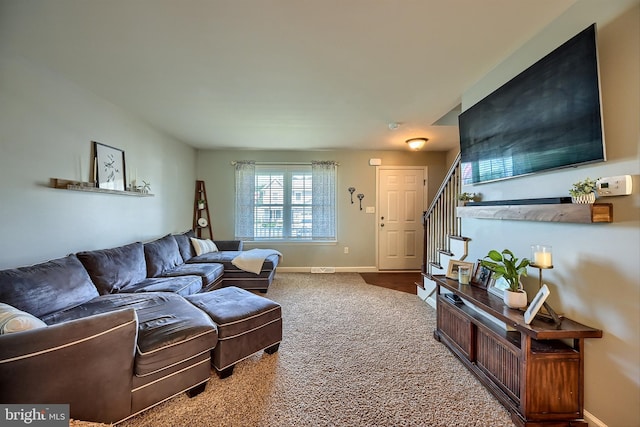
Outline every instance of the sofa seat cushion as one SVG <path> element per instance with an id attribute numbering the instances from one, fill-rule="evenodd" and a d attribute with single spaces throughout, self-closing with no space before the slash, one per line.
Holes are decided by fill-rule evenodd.
<path id="1" fill-rule="evenodd" d="M 242 271 L 232 263 L 233 259 L 243 252 L 241 251 L 219 251 L 204 254 L 192 258 L 187 261 L 187 264 L 208 263 L 222 263 L 225 271 Z M 279 257 L 276 253 L 266 258 L 262 267 L 262 272 L 275 270 L 279 262 Z"/>
<path id="2" fill-rule="evenodd" d="M 118 292 L 123 289 L 135 284 L 143 280 L 147 277 L 143 246 L 141 242 L 138 242 L 114 248 L 100 250 L 80 252 L 77 255 L 89 274 L 100 294 L 104 295 Z"/>
<path id="3" fill-rule="evenodd" d="M 30 266 L 0 271 L 0 301 L 33 315 L 41 319 L 48 314 L 74 307 L 91 300 L 99 295 L 97 290 L 82 264 L 74 254 L 65 257 Z"/>
<path id="4" fill-rule="evenodd" d="M 134 373 L 139 376 L 150 375 L 214 348 L 217 343 L 217 328 L 208 315 L 178 295 L 166 292 L 153 292 L 155 293 L 117 294 L 101 296 L 79 306 L 49 316 L 43 319 L 47 324 L 55 324 L 96 314 L 118 310 L 124 308 L 134 308 L 138 317 L 138 333 L 134 366 Z"/>
<path id="5" fill-rule="evenodd" d="M 201 277 L 196 275 L 180 275 L 182 276 L 170 277 L 165 277 L 149 278 L 120 290 L 120 292 L 132 293 L 143 292 L 171 292 L 183 296 L 194 294 L 199 292 L 202 290 L 203 282 Z"/>
<path id="6" fill-rule="evenodd" d="M 173 270 L 184 262 L 180 253 L 178 245 L 175 239 L 172 235 L 167 235 L 159 239 L 144 244 L 144 254 L 146 262 L 147 274 L 148 277 L 159 277 L 165 275 L 165 273 Z"/>
<path id="7" fill-rule="evenodd" d="M 200 264 L 183 264 L 174 268 L 173 270 L 163 273 L 163 276 L 172 278 L 187 275 L 195 275 L 201 278 L 200 287 L 206 290 L 221 280 L 224 273 L 224 268 L 222 264 L 218 263 L 202 263 Z"/>

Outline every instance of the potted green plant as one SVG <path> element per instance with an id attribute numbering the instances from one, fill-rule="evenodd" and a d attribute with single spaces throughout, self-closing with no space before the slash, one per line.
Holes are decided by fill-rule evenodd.
<path id="1" fill-rule="evenodd" d="M 527 296 L 520 282 L 520 277 L 527 275 L 527 267 L 530 263 L 529 259 L 523 257 L 520 261 L 509 249 L 505 249 L 501 252 L 492 249 L 481 261 L 481 265 L 493 272 L 495 280 L 504 278 L 508 286 L 505 290 L 503 299 L 506 305 L 512 308 L 519 308 L 526 307 L 527 303 Z"/>
<path id="2" fill-rule="evenodd" d="M 205 208 L 205 201 L 204 199 L 201 199 L 197 200 L 197 205 L 199 210 L 201 210 Z"/>
<path id="3" fill-rule="evenodd" d="M 459 202 L 460 206 L 465 206 L 467 202 L 471 201 L 475 201 L 477 197 L 476 193 L 463 192 L 463 193 L 458 194 L 457 198 Z"/>
<path id="4" fill-rule="evenodd" d="M 575 203 L 590 204 L 595 202 L 596 196 L 595 197 L 596 184 L 599 178 L 595 179 L 590 179 L 588 176 L 585 180 L 574 182 L 569 192 L 572 197 L 572 202 Z"/>

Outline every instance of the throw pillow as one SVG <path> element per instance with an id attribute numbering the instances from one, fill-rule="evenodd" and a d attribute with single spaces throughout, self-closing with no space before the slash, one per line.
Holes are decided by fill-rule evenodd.
<path id="1" fill-rule="evenodd" d="M 218 248 L 212 240 L 208 239 L 204 239 L 190 238 L 191 241 L 196 252 L 196 255 L 199 256 L 199 255 L 211 252 L 217 252 Z"/>
<path id="2" fill-rule="evenodd" d="M 43 321 L 32 315 L 5 303 L 0 303 L 0 335 L 16 332 L 18 332 L 45 327 L 48 326 Z"/>

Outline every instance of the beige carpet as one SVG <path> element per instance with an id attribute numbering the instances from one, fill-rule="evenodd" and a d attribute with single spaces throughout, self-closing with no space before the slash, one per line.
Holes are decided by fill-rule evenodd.
<path id="1" fill-rule="evenodd" d="M 357 273 L 325 274 L 278 273 L 266 296 L 283 305 L 284 337 L 278 353 L 271 355 L 260 353 L 238 364 L 231 378 L 220 380 L 213 374 L 205 392 L 192 399 L 181 395 L 120 424 L 124 427 L 235 426 L 457 426 L 513 426 L 508 413 L 432 334 L 435 324 L 435 311 L 413 295 L 388 289 L 367 285 Z M 72 423 L 79 426 L 90 423 Z"/>

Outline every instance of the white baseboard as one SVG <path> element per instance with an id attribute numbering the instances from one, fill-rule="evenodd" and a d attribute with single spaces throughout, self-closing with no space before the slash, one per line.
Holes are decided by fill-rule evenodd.
<path id="1" fill-rule="evenodd" d="M 585 410 L 583 410 L 584 417 L 585 421 L 587 421 L 589 425 L 589 426 L 602 427 L 608 427 L 606 424 L 597 418 L 592 414 Z"/>
<path id="2" fill-rule="evenodd" d="M 335 273 L 374 273 L 380 271 L 374 266 L 352 266 L 348 267 L 331 267 Z M 313 268 L 319 268 L 317 267 L 278 267 L 276 272 L 303 273 L 311 273 Z M 319 267 L 327 269 L 329 267 Z"/>

